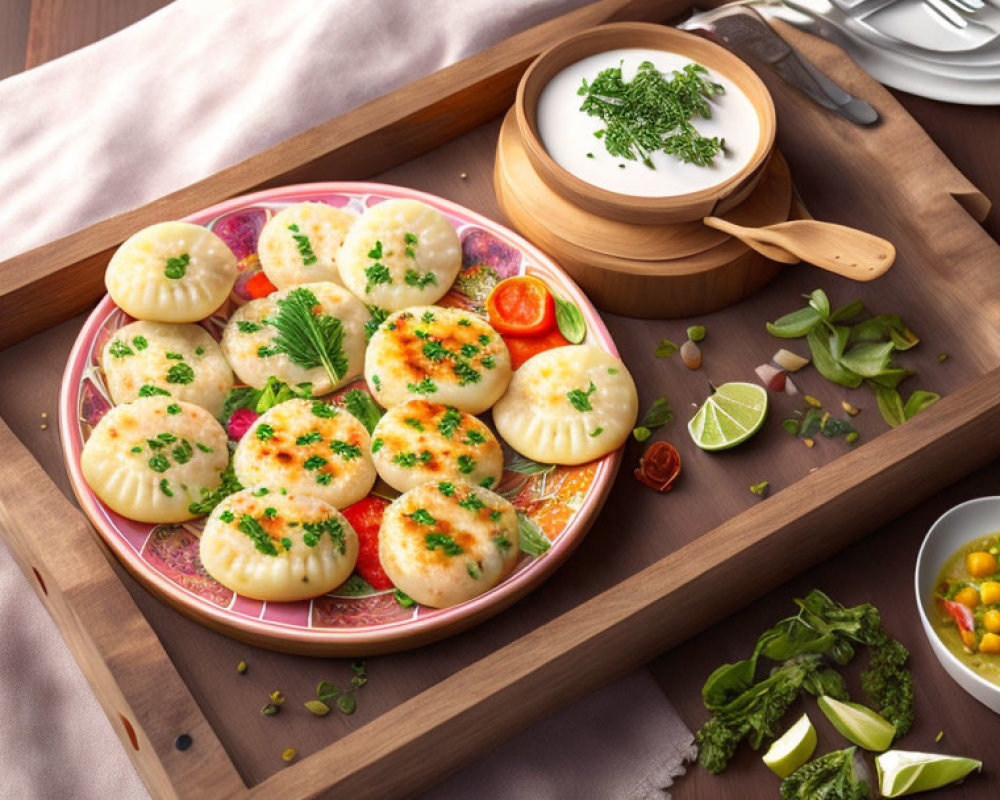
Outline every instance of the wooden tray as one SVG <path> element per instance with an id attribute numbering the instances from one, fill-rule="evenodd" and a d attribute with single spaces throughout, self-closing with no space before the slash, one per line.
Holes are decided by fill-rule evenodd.
<path id="1" fill-rule="evenodd" d="M 867 228 L 894 241 L 900 250 L 896 268 L 880 281 L 860 287 L 804 267 L 790 269 L 742 305 L 696 320 L 708 326 L 703 371 L 687 374 L 676 360 L 656 361 L 651 352 L 661 337 L 680 339 L 686 322 L 656 323 L 605 317 L 640 385 L 643 406 L 665 392 L 681 418 L 663 431 L 681 450 L 686 472 L 677 489 L 664 497 L 638 485 L 624 468 L 602 515 L 579 551 L 539 590 L 476 630 L 417 651 L 372 660 L 355 716 L 316 719 L 299 707 L 320 680 L 345 681 L 347 664 L 265 652 L 231 641 L 184 619 L 137 586 L 95 543 L 90 527 L 69 500 L 54 430 L 40 430 L 40 412 L 53 413 L 61 368 L 82 320 L 67 317 L 96 300 L 106 251 L 135 229 L 162 217 L 178 216 L 272 180 L 368 178 L 426 189 L 495 216 L 490 174 L 499 123 L 527 57 L 560 36 L 614 15 L 655 20 L 682 12 L 683 4 L 602 2 L 561 18 L 374 103 L 169 198 L 2 265 L 8 281 L 0 298 L 5 343 L 34 336 L 0 354 L 6 392 L 0 393 L 0 524 L 15 557 L 53 615 L 152 794 L 163 797 L 310 796 L 393 797 L 414 793 L 535 720 L 637 666 L 912 506 L 922 498 L 1000 455 L 1000 440 L 987 434 L 1000 422 L 1000 278 L 994 273 L 1000 250 L 964 208 L 985 214 L 985 202 L 887 93 L 831 46 L 781 27 L 788 39 L 853 92 L 875 103 L 885 122 L 875 130 L 857 129 L 768 78 L 779 114 L 779 144 L 808 206 L 821 218 Z M 920 387 L 950 393 L 941 403 L 899 429 L 887 432 L 869 397 L 858 421 L 865 444 L 852 451 L 826 440 L 810 451 L 772 424 L 741 449 L 712 456 L 695 451 L 683 431 L 690 403 L 703 399 L 706 380 L 752 379 L 752 368 L 777 347 L 761 323 L 799 305 L 799 293 L 824 285 L 837 303 L 861 297 L 873 311 L 899 311 L 925 339 L 905 360 L 920 372 Z M 847 394 L 806 373 L 799 385 L 833 407 Z M 266 719 L 257 712 L 269 691 L 279 687 L 291 698 L 285 713 Z M 760 503 L 746 486 L 767 478 L 778 494 Z M 301 760 L 284 768 L 278 753 L 288 745 L 298 748 Z M 189 750 L 174 749 L 180 733 L 193 737 Z M 624 456 L 633 464 L 641 448 L 632 443 Z M 251 664 L 244 677 L 234 671 L 241 657 Z M 436 145 L 433 153 L 392 168 Z"/>

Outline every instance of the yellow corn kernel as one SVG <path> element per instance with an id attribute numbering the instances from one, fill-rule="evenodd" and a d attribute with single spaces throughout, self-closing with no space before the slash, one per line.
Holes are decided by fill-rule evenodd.
<path id="1" fill-rule="evenodd" d="M 979 643 L 979 651 L 988 654 L 1000 654 L 1000 635 L 993 633 L 985 633 Z"/>
<path id="2" fill-rule="evenodd" d="M 986 605 L 1000 604 L 1000 582 L 992 581 L 986 581 L 981 584 L 980 588 L 981 602 Z"/>
<path id="3" fill-rule="evenodd" d="M 994 574 L 997 570 L 998 563 L 995 555 L 985 551 L 976 551 L 967 554 L 966 561 L 968 569 L 972 576 L 977 577 L 983 577 Z"/>
<path id="4" fill-rule="evenodd" d="M 978 591 L 972 586 L 966 586 L 957 592 L 953 598 L 955 602 L 965 606 L 973 611 L 980 603 L 980 596 Z"/>
<path id="5" fill-rule="evenodd" d="M 983 621 L 984 626 L 989 633 L 996 634 L 1000 634 L 1000 611 L 993 609 L 988 611 L 984 614 Z"/>

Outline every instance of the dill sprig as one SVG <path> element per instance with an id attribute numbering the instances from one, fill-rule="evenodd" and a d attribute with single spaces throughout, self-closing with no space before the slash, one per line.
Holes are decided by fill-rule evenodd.
<path id="1" fill-rule="evenodd" d="M 343 348 L 343 327 L 340 320 L 323 312 L 315 295 L 309 289 L 297 288 L 289 293 L 287 297 L 278 301 L 279 311 L 272 323 L 277 332 L 272 345 L 275 351 L 287 354 L 292 362 L 306 369 L 322 366 L 335 386 L 346 374 L 348 369 L 348 360 Z"/>
<path id="2" fill-rule="evenodd" d="M 711 118 L 711 108 L 706 100 L 725 92 L 722 86 L 708 79 L 707 69 L 697 64 L 688 64 L 680 71 L 674 71 L 669 79 L 647 61 L 641 64 L 635 77 L 629 83 L 623 80 L 621 66 L 604 69 L 590 84 L 585 78 L 577 94 L 585 97 L 580 110 L 603 121 L 607 126 L 594 134 L 602 139 L 609 154 L 629 160 L 641 160 L 648 168 L 655 169 L 651 159 L 653 153 L 661 150 L 685 162 L 710 167 L 716 154 L 725 147 L 725 139 L 702 137 L 691 122 L 692 117 Z"/>

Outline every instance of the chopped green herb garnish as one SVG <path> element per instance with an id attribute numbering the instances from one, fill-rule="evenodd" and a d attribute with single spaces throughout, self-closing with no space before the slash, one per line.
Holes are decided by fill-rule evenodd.
<path id="1" fill-rule="evenodd" d="M 315 547 L 321 539 L 324 533 L 329 536 L 337 550 L 343 555 L 346 551 L 343 527 L 337 519 L 331 517 L 318 522 L 303 522 L 302 527 L 305 532 L 303 536 L 303 543 L 309 547 Z"/>
<path id="2" fill-rule="evenodd" d="M 233 513 L 228 509 L 219 513 L 219 519 L 226 523 L 230 523 L 234 521 L 235 518 Z"/>
<path id="3" fill-rule="evenodd" d="M 274 519 L 277 515 L 277 509 L 273 507 L 266 507 L 263 513 L 266 518 L 270 519 Z"/>
<path id="4" fill-rule="evenodd" d="M 372 289 L 379 285 L 392 283 L 392 278 L 388 268 L 384 265 L 378 262 L 364 269 L 367 280 L 365 292 L 370 293 Z"/>
<path id="5" fill-rule="evenodd" d="M 479 382 L 482 376 L 473 368 L 466 363 L 461 361 L 456 361 L 452 368 L 453 373 L 460 379 L 459 385 L 462 386 Z"/>
<path id="6" fill-rule="evenodd" d="M 332 405 L 320 401 L 316 401 L 312 403 L 311 411 L 314 416 L 321 418 L 332 418 L 336 417 L 338 412 Z"/>
<path id="7" fill-rule="evenodd" d="M 376 241 L 374 245 L 368 253 L 368 258 L 377 260 L 383 258 L 382 241 Z"/>
<path id="8" fill-rule="evenodd" d="M 599 426 L 589 433 L 589 437 L 595 437 L 600 435 L 604 431 L 603 427 Z"/>
<path id="9" fill-rule="evenodd" d="M 495 358 L 491 355 L 487 355 L 482 358 L 480 363 L 484 368 L 489 369 L 494 369 L 496 365 Z"/>
<path id="10" fill-rule="evenodd" d="M 195 355 L 200 356 L 204 354 L 204 348 L 199 346 L 195 350 Z"/>
<path id="11" fill-rule="evenodd" d="M 410 383 L 407 384 L 407 388 L 411 393 L 429 395 L 437 392 L 438 388 L 434 381 L 429 378 L 425 377 L 418 384 Z"/>
<path id="12" fill-rule="evenodd" d="M 181 407 L 177 403 L 172 403 L 167 406 L 167 413 L 171 415 L 176 415 L 181 413 L 182 411 Z"/>
<path id="13" fill-rule="evenodd" d="M 311 456 L 303 462 L 303 466 L 305 469 L 310 471 L 319 469 L 328 463 L 327 459 L 317 455 Z"/>
<path id="14" fill-rule="evenodd" d="M 162 454 L 157 454 L 148 460 L 148 466 L 156 472 L 161 473 L 166 471 L 170 466 L 168 459 Z"/>
<path id="15" fill-rule="evenodd" d="M 466 497 L 460 500 L 458 505 L 474 513 L 476 513 L 485 506 L 482 500 L 476 495 L 470 492 Z"/>
<path id="16" fill-rule="evenodd" d="M 399 589 L 395 589 L 394 593 L 394 597 L 397 603 L 403 608 L 408 608 L 415 605 L 415 601 Z"/>
<path id="17" fill-rule="evenodd" d="M 317 484 L 327 486 L 332 482 L 332 474 L 328 472 L 317 472 L 315 479 Z"/>
<path id="18" fill-rule="evenodd" d="M 475 460 L 469 456 L 465 455 L 460 455 L 457 459 L 458 468 L 460 473 L 464 474 L 468 474 L 474 471 L 476 464 Z"/>
<path id="19" fill-rule="evenodd" d="M 380 438 L 377 438 L 373 440 L 371 448 L 371 452 L 374 453 L 378 452 L 384 445 L 384 440 Z"/>
<path id="20" fill-rule="evenodd" d="M 190 254 L 184 253 L 177 257 L 168 258 L 164 272 L 165 276 L 169 279 L 179 279 L 185 276 L 186 270 L 190 263 Z"/>
<path id="21" fill-rule="evenodd" d="M 415 245 L 418 243 L 418 239 L 416 235 L 412 233 L 408 232 L 404 234 L 404 243 L 408 245 Z"/>
<path id="22" fill-rule="evenodd" d="M 134 453 L 141 453 L 143 449 L 141 446 L 135 446 L 131 448 L 131 452 Z"/>
<path id="23" fill-rule="evenodd" d="M 295 242 L 299 253 L 305 266 L 309 266 L 317 262 L 318 258 L 313 251 L 308 237 L 300 232 L 299 226 L 295 224 L 291 224 L 286 228 L 293 233 L 292 237 Z"/>
<path id="24" fill-rule="evenodd" d="M 184 361 L 184 358 L 183 354 L 175 352 L 166 352 L 165 357 L 170 360 Z"/>
<path id="25" fill-rule="evenodd" d="M 116 339 L 112 343 L 109 348 L 109 354 L 116 358 L 122 358 L 128 356 L 134 355 L 134 352 L 130 346 L 124 342 Z"/>
<path id="26" fill-rule="evenodd" d="M 162 479 L 159 484 L 160 489 L 166 496 L 170 497 L 174 497 L 174 492 L 171 490 L 169 482 L 167 479 Z"/>
<path id="27" fill-rule="evenodd" d="M 425 535 L 425 545 L 428 550 L 434 550 L 440 548 L 446 555 L 451 556 L 462 554 L 464 550 L 452 537 L 446 534 L 440 534 L 433 533 Z"/>
<path id="28" fill-rule="evenodd" d="M 190 365 L 182 362 L 172 365 L 166 376 L 166 382 L 173 384 L 180 384 L 184 385 L 189 384 L 194 380 L 194 372 Z"/>
<path id="29" fill-rule="evenodd" d="M 275 437 L 275 433 L 271 425 L 265 423 L 257 425 L 256 434 L 257 438 L 262 441 L 266 441 Z"/>
<path id="30" fill-rule="evenodd" d="M 467 318 L 460 318 L 458 321 L 458 325 L 465 327 L 468 327 L 472 325 L 472 321 Z"/>
<path id="31" fill-rule="evenodd" d="M 260 324 L 252 321 L 244 320 L 240 320 L 236 322 L 239 333 L 250 334 L 260 331 L 264 327 Z"/>
<path id="32" fill-rule="evenodd" d="M 430 271 L 426 272 L 422 275 L 417 271 L 413 269 L 407 269 L 404 275 L 404 282 L 408 285 L 416 287 L 422 290 L 427 286 L 437 284 L 436 276 Z"/>
<path id="33" fill-rule="evenodd" d="M 183 439 L 172 449 L 171 454 L 177 464 L 183 464 L 189 462 L 193 454 L 193 449 L 189 442 L 185 439 Z"/>
<path id="34" fill-rule="evenodd" d="M 342 440 L 331 440 L 330 447 L 333 452 L 344 460 L 349 461 L 361 457 L 362 452 L 360 447 Z"/>
<path id="35" fill-rule="evenodd" d="M 268 495 L 270 490 L 266 487 L 262 486 L 252 492 L 253 496 L 258 497 L 262 497 Z"/>
<path id="36" fill-rule="evenodd" d="M 466 437 L 463 441 L 466 445 L 475 446 L 486 442 L 486 437 L 480 432 L 475 430 L 471 430 L 466 433 Z"/>
<path id="37" fill-rule="evenodd" d="M 474 562 L 470 561 L 466 562 L 466 566 L 467 572 L 472 579 L 479 579 L 481 576 L 481 572 L 479 566 Z"/>
<path id="38" fill-rule="evenodd" d="M 292 546 L 292 541 L 287 537 L 282 537 L 281 542 L 283 547 L 286 552 L 290 550 Z"/>
<path id="39" fill-rule="evenodd" d="M 416 418 L 409 417 L 404 419 L 404 423 L 410 427 L 413 428 L 419 432 L 424 432 L 424 427 L 421 421 Z"/>
<path id="40" fill-rule="evenodd" d="M 455 493 L 455 487 L 453 483 L 449 482 L 441 482 L 437 485 L 439 490 L 442 495 L 449 497 L 453 496 Z"/>
<path id="41" fill-rule="evenodd" d="M 144 384 L 140 389 L 138 393 L 138 397 L 165 396 L 170 396 L 170 392 L 150 384 Z"/>
<path id="42" fill-rule="evenodd" d="M 276 557 L 278 552 L 274 545 L 273 540 L 260 524 L 252 515 L 245 513 L 241 515 L 238 529 L 253 541 L 255 549 L 265 555 Z"/>
<path id="43" fill-rule="evenodd" d="M 455 431 L 462 422 L 462 415 L 460 411 L 453 407 L 448 407 L 438 422 L 437 427 L 439 432 L 447 438 L 451 438 Z"/>
<path id="44" fill-rule="evenodd" d="M 484 488 L 489 489 L 493 486 L 496 480 L 493 476 L 487 476 L 481 480 L 479 485 Z"/>
<path id="45" fill-rule="evenodd" d="M 432 526 L 437 524 L 437 520 L 424 508 L 420 508 L 405 516 L 410 517 L 414 522 L 421 525 Z"/>
<path id="46" fill-rule="evenodd" d="M 422 354 L 430 360 L 437 363 L 452 355 L 438 340 L 427 340 L 422 348 Z"/>
<path id="47" fill-rule="evenodd" d="M 137 336 L 133 338 L 132 343 L 136 351 L 140 351 L 145 350 L 148 346 L 148 341 L 145 337 L 141 336 Z"/>
<path id="48" fill-rule="evenodd" d="M 621 66 L 604 69 L 589 83 L 585 78 L 577 93 L 585 98 L 580 110 L 601 120 L 606 126 L 595 134 L 602 140 L 609 155 L 640 162 L 653 170 L 652 153 L 662 151 L 685 162 L 701 166 L 712 166 L 715 156 L 726 146 L 723 138 L 701 136 L 691 121 L 693 117 L 710 118 L 712 114 L 708 100 L 725 91 L 721 85 L 709 80 L 707 70 L 699 64 L 688 64 L 681 70 L 675 70 L 669 78 L 658 71 L 650 61 L 643 61 L 631 82 L 623 79 Z"/>
<path id="49" fill-rule="evenodd" d="M 364 323 L 364 328 L 366 336 L 366 341 L 371 339 L 372 336 L 379 327 L 388 317 L 390 312 L 369 303 L 366 307 L 369 313 L 370 319 Z"/>
<path id="50" fill-rule="evenodd" d="M 593 410 L 589 397 L 596 391 L 596 385 L 591 381 L 588 388 L 585 392 L 579 389 L 575 389 L 568 392 L 566 396 L 574 408 L 581 413 L 587 411 Z"/>
<path id="51" fill-rule="evenodd" d="M 323 436 L 316 429 L 296 438 L 296 446 L 308 446 L 319 442 L 323 440 Z"/>

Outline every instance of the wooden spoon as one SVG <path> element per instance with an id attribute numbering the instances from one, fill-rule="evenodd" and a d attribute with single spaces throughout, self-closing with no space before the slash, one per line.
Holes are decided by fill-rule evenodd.
<path id="1" fill-rule="evenodd" d="M 802 260 L 853 280 L 870 281 L 884 274 L 893 264 L 896 250 L 891 243 L 880 237 L 849 227 L 812 220 L 796 220 L 755 228 L 741 226 L 718 217 L 709 216 L 703 219 L 704 224 L 733 236 L 768 258 L 784 263 L 795 263 Z"/>

